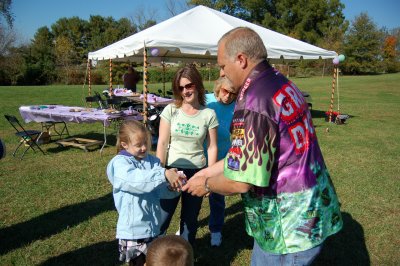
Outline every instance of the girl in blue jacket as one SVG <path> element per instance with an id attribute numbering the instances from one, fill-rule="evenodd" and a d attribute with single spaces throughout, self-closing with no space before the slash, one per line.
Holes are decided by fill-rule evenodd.
<path id="1" fill-rule="evenodd" d="M 176 198 L 179 192 L 171 191 L 171 188 L 178 191 L 186 178 L 182 176 L 174 169 L 167 170 L 161 166 L 158 158 L 147 153 L 150 142 L 150 135 L 148 131 L 142 123 L 135 121 L 126 121 L 121 125 L 117 139 L 117 147 L 118 153 L 109 163 L 107 167 L 107 172 L 108 178 L 113 187 L 113 195 L 115 206 L 119 214 L 116 232 L 116 237 L 119 241 L 120 260 L 128 262 L 135 265 L 142 265 L 144 262 L 148 244 L 157 236 L 160 234 L 160 198 Z"/>

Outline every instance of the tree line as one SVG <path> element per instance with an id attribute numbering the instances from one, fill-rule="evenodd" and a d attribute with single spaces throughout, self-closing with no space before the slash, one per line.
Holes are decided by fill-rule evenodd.
<path id="1" fill-rule="evenodd" d="M 370 74 L 400 72 L 399 51 L 400 28 L 390 29 L 383 28 L 379 29 L 367 13 L 362 13 L 350 22 L 346 20 L 343 14 L 344 5 L 338 0 L 301 0 L 297 1 L 285 0 L 213 0 L 192 0 L 186 2 L 188 8 L 194 5 L 203 5 L 309 43 L 326 49 L 335 51 L 346 56 L 346 60 L 339 65 L 344 74 Z M 0 85 L 31 85 L 60 83 L 65 84 L 82 84 L 85 78 L 88 52 L 99 49 L 151 26 L 157 23 L 152 19 L 144 19 L 138 24 L 127 18 L 116 20 L 111 17 L 91 16 L 87 21 L 77 17 L 61 18 L 49 27 L 42 27 L 38 29 L 29 44 L 18 44 L 16 35 L 12 29 L 13 17 L 11 10 L 12 0 L 0 0 L 0 13 L 5 20 L 0 20 Z M 93 83 L 107 83 L 108 77 L 108 69 L 99 67 L 93 75 Z M 290 63 L 299 68 L 315 67 L 319 63 L 298 61 Z M 117 64 L 116 71 L 122 71 L 123 64 Z"/>

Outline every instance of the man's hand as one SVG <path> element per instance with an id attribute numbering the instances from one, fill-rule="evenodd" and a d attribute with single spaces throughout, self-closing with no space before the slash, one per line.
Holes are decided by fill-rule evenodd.
<path id="1" fill-rule="evenodd" d="M 182 187 L 182 191 L 185 191 L 191 194 L 191 195 L 201 197 L 209 193 L 205 190 L 205 185 L 206 176 L 204 175 L 199 175 L 200 172 L 198 172 L 198 173 L 188 180 L 186 184 Z"/>

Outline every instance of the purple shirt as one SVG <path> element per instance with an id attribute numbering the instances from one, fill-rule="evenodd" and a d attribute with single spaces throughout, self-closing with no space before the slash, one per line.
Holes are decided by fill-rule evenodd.
<path id="1" fill-rule="evenodd" d="M 285 254 L 306 250 L 322 243 L 326 237 L 340 230 L 342 224 L 338 201 L 318 144 L 307 103 L 298 88 L 281 74 L 269 66 L 268 62 L 262 62 L 255 67 L 247 78 L 239 93 L 231 126 L 232 144 L 225 159 L 224 175 L 233 180 L 254 185 L 248 192 L 242 195 L 246 213 L 246 229 L 249 235 L 253 236 L 262 249 L 275 253 Z"/>

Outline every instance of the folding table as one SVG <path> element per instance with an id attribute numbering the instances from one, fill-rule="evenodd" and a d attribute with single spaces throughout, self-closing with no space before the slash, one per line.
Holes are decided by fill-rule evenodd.
<path id="1" fill-rule="evenodd" d="M 87 151 L 87 148 L 93 146 L 103 144 L 100 151 L 101 153 L 107 142 L 106 127 L 110 126 L 112 122 L 120 120 L 126 120 L 130 119 L 135 120 L 143 120 L 141 114 L 134 110 L 116 111 L 105 109 L 87 108 L 71 106 L 55 105 L 35 105 L 33 106 L 21 106 L 19 110 L 22 117 L 26 123 L 33 122 L 39 122 L 39 123 L 51 121 L 52 122 L 63 122 L 86 123 L 102 122 L 103 128 L 104 142 L 94 140 L 79 138 L 70 138 L 57 141 L 60 145 L 67 146 L 71 146 L 81 148 Z"/>

